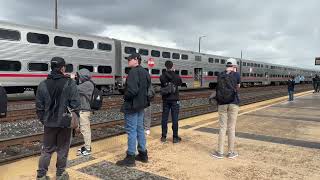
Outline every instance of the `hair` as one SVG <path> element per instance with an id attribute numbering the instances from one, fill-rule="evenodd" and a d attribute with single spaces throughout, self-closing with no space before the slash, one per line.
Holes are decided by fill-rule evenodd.
<path id="1" fill-rule="evenodd" d="M 169 60 L 168 59 L 165 63 L 165 67 L 168 69 L 172 69 L 173 65 L 173 62 Z"/>

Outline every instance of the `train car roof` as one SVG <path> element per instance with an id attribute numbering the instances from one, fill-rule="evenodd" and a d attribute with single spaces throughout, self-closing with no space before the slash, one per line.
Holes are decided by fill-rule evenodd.
<path id="1" fill-rule="evenodd" d="M 92 38 L 97 39 L 105 39 L 113 41 L 112 40 L 114 39 L 104 36 L 100 36 L 89 34 L 83 34 L 71 32 L 66 31 L 58 29 L 50 28 L 46 28 L 37 26 L 33 26 L 21 24 L 17 24 L 5 21 L 1 21 L 0 19 L 0 26 L 6 28 L 15 30 L 24 29 L 31 31 L 33 30 L 52 33 L 60 33 L 73 36 L 84 37 Z"/>

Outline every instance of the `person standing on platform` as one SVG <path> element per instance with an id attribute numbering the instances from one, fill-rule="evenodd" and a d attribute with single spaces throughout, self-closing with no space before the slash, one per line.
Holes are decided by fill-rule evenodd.
<path id="1" fill-rule="evenodd" d="M 162 142 L 166 142 L 167 134 L 168 127 L 167 126 L 169 116 L 169 112 L 171 111 L 172 121 L 173 139 L 173 143 L 178 143 L 181 141 L 181 137 L 178 136 L 178 131 L 179 125 L 178 127 L 179 108 L 180 104 L 179 99 L 179 93 L 178 86 L 182 86 L 182 81 L 180 76 L 176 74 L 173 70 L 173 62 L 169 60 L 165 62 L 166 71 L 160 76 L 161 87 L 160 92 L 162 96 L 163 105 L 162 118 L 161 126 L 162 128 L 162 133 L 161 140 Z"/>
<path id="2" fill-rule="evenodd" d="M 216 91 L 216 96 L 215 98 L 218 104 L 219 124 L 220 128 L 218 140 L 218 149 L 211 155 L 214 157 L 220 159 L 224 157 L 224 146 L 226 131 L 228 131 L 228 151 L 227 158 L 234 158 L 238 156 L 238 153 L 234 151 L 235 137 L 235 130 L 236 124 L 239 108 L 239 104 L 240 102 L 238 93 L 240 88 L 240 75 L 237 71 L 236 73 L 237 63 L 236 59 L 228 58 L 226 66 L 226 70 L 220 73 L 218 77 Z"/>
<path id="3" fill-rule="evenodd" d="M 125 86 L 124 99 L 124 103 L 121 108 L 121 112 L 124 112 L 125 126 L 128 137 L 128 148 L 126 153 L 126 157 L 122 160 L 116 162 L 117 165 L 122 166 L 135 166 L 135 160 L 140 161 L 146 163 L 148 162 L 148 156 L 146 146 L 146 141 L 144 127 L 144 109 L 149 106 L 148 97 L 148 88 L 151 82 L 150 74 L 141 66 L 141 58 L 138 53 L 134 53 L 125 59 L 129 60 L 128 61 L 128 65 L 131 69 L 126 80 Z M 138 149 L 139 154 L 135 157 L 136 149 Z"/>
<path id="4" fill-rule="evenodd" d="M 316 92 L 318 93 L 320 90 L 320 77 L 317 75 L 315 79 L 316 83 Z"/>
<path id="5" fill-rule="evenodd" d="M 57 152 L 56 173 L 57 179 L 69 179 L 69 175 L 65 170 L 67 163 L 67 159 L 71 141 L 71 135 L 72 131 L 71 126 L 71 112 L 75 112 L 78 113 L 80 108 L 80 99 L 76 84 L 74 81 L 64 75 L 66 68 L 66 63 L 64 59 L 60 57 L 54 57 L 51 61 L 51 71 L 46 80 L 43 81 L 39 84 L 36 95 L 36 112 L 40 121 L 44 126 L 43 143 L 37 173 L 37 179 L 39 180 L 50 179 L 46 176 L 51 158 L 53 152 Z"/>
<path id="6" fill-rule="evenodd" d="M 316 73 L 315 77 L 312 78 L 312 82 L 314 90 L 313 94 L 314 93 L 316 93 L 316 79 L 317 75 Z"/>
<path id="7" fill-rule="evenodd" d="M 2 87 L 0 82 L 0 118 L 2 118 L 6 117 L 7 113 L 7 100 L 8 102 L 7 94 L 5 88 Z"/>
<path id="8" fill-rule="evenodd" d="M 91 135 L 90 120 L 91 110 L 90 103 L 92 96 L 94 88 L 94 85 L 92 81 L 91 83 L 91 74 L 89 70 L 84 68 L 79 70 L 78 74 L 79 84 L 77 87 L 78 91 L 79 91 L 81 103 L 80 114 L 80 131 L 83 136 L 85 145 L 79 149 L 78 150 L 78 155 L 81 155 L 86 156 L 91 154 Z"/>
<path id="9" fill-rule="evenodd" d="M 294 76 L 291 76 L 289 80 L 288 81 L 288 89 L 289 101 L 293 101 L 294 97 L 294 91 L 295 83 Z"/>

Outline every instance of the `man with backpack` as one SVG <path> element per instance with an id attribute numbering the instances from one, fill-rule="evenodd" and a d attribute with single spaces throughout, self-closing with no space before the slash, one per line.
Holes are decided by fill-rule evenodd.
<path id="1" fill-rule="evenodd" d="M 148 162 L 148 156 L 146 146 L 146 141 L 144 129 L 144 109 L 149 106 L 149 94 L 148 89 L 150 89 L 151 79 L 149 73 L 141 65 L 141 58 L 138 53 L 134 53 L 125 59 L 129 60 L 128 61 L 128 65 L 131 69 L 126 80 L 125 86 L 124 99 L 124 103 L 121 108 L 121 112 L 124 112 L 125 126 L 128 137 L 128 148 L 126 153 L 126 157 L 122 160 L 116 162 L 117 165 L 122 166 L 135 166 L 135 160 L 140 161 L 146 163 Z M 136 149 L 138 149 L 139 154 L 136 157 Z"/>
<path id="2" fill-rule="evenodd" d="M 91 74 L 89 70 L 84 68 L 79 70 L 78 74 L 79 84 L 77 87 L 78 91 L 79 91 L 81 104 L 80 113 L 80 131 L 83 136 L 84 140 L 84 146 L 79 149 L 78 150 L 78 155 L 82 155 L 85 156 L 90 155 L 92 150 L 91 147 L 91 132 L 90 123 L 91 105 L 91 101 L 94 89 L 94 85 L 92 81 L 91 80 Z"/>
<path id="3" fill-rule="evenodd" d="M 78 122 L 74 123 L 73 118 L 78 115 L 80 107 L 80 99 L 76 84 L 73 80 L 64 75 L 66 68 L 66 63 L 64 59 L 60 57 L 54 57 L 51 61 L 51 71 L 46 80 L 42 81 L 37 88 L 36 99 L 36 112 L 40 121 L 44 126 L 43 144 L 42 146 L 41 155 L 37 172 L 37 180 L 44 180 L 50 177 L 46 176 L 51 157 L 53 152 L 57 151 L 56 173 L 57 179 L 69 179 L 69 175 L 65 170 L 67 163 L 67 159 L 71 141 L 71 134 L 72 130 L 71 128 L 73 124 L 77 124 Z"/>
<path id="4" fill-rule="evenodd" d="M 173 70 L 173 62 L 169 60 L 165 62 L 166 71 L 160 76 L 161 87 L 160 92 L 162 96 L 163 105 L 162 118 L 162 131 L 161 142 L 166 142 L 167 135 L 167 131 L 168 127 L 167 126 L 169 115 L 170 109 L 171 111 L 172 121 L 173 139 L 173 143 L 178 143 L 182 140 L 181 139 L 178 135 L 178 126 L 179 104 L 179 93 L 178 86 L 182 86 L 182 81 L 179 75 L 176 74 Z"/>
<path id="5" fill-rule="evenodd" d="M 238 94 L 240 87 L 240 75 L 237 71 L 236 73 L 237 63 L 236 59 L 228 58 L 226 66 L 226 70 L 220 73 L 218 77 L 216 91 L 216 96 L 215 98 L 218 104 L 219 122 L 220 128 L 218 142 L 218 150 L 213 153 L 212 156 L 220 159 L 224 157 L 224 143 L 225 139 L 226 131 L 228 131 L 228 151 L 227 158 L 235 158 L 239 154 L 234 151 L 235 135 L 235 129 L 239 108 L 239 98 Z"/>

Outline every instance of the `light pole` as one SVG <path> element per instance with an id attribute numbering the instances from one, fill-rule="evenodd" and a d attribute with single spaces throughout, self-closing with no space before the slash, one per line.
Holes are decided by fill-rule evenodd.
<path id="1" fill-rule="evenodd" d="M 55 25 L 55 29 L 58 29 L 58 17 L 57 12 L 58 14 L 57 10 L 58 12 L 58 0 L 55 0 L 55 22 L 54 20 Z"/>
<path id="2" fill-rule="evenodd" d="M 199 52 L 200 54 L 201 44 L 201 38 L 203 37 L 207 37 L 205 36 L 200 36 L 199 39 Z"/>

